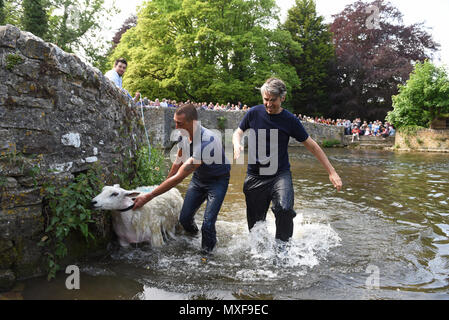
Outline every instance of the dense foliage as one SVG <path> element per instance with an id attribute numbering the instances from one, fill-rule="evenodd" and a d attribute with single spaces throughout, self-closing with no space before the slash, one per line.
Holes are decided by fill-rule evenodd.
<path id="1" fill-rule="evenodd" d="M 22 4 L 23 8 L 23 13 L 22 22 L 24 30 L 32 32 L 36 35 L 40 37 L 46 37 L 48 29 L 47 4 L 48 6 L 47 0 L 23 0 Z"/>
<path id="2" fill-rule="evenodd" d="M 335 117 L 347 117 L 351 118 L 360 117 L 368 119 L 383 119 L 391 109 L 392 103 L 391 97 L 398 93 L 398 84 L 404 84 L 413 68 L 413 63 L 426 60 L 438 47 L 422 24 L 404 25 L 400 11 L 384 0 L 377 0 L 370 3 L 357 1 L 347 7 L 340 13 L 334 16 L 334 20 L 330 28 L 334 35 L 334 42 L 336 53 L 335 78 L 332 99 L 332 110 L 330 114 Z M 378 8 L 378 16 L 373 16 L 372 7 Z M 377 21 L 372 21 L 373 17 Z"/>
<path id="3" fill-rule="evenodd" d="M 296 88 L 291 92 L 292 108 L 297 113 L 305 114 L 322 115 L 328 113 L 328 109 L 330 104 L 328 83 L 330 67 L 334 57 L 335 51 L 332 42 L 332 36 L 327 25 L 323 22 L 324 17 L 317 15 L 315 1 L 313 0 L 296 0 L 296 4 L 288 11 L 288 15 L 286 21 L 282 27 L 292 35 L 292 39 L 299 44 L 302 51 L 289 50 L 289 61 L 291 65 L 295 67 L 296 72 L 301 84 L 301 88 Z"/>
<path id="4" fill-rule="evenodd" d="M 393 97 L 393 104 L 394 110 L 388 113 L 387 120 L 399 128 L 401 127 L 414 125 L 424 127 L 428 127 L 431 121 L 440 115 L 449 113 L 449 78 L 445 68 L 438 67 L 427 61 L 423 63 L 417 63 L 406 84 L 399 87 L 399 94 Z"/>

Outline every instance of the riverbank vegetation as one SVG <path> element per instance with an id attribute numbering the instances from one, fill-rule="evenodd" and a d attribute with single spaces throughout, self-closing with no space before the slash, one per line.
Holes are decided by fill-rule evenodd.
<path id="1" fill-rule="evenodd" d="M 445 69 L 437 66 L 426 60 L 424 63 L 417 63 L 406 84 L 399 86 L 399 94 L 393 97 L 393 110 L 388 113 L 387 119 L 402 131 L 406 133 L 416 132 L 416 127 L 421 127 L 428 128 L 433 120 L 441 115 L 449 113 L 449 78 Z"/>

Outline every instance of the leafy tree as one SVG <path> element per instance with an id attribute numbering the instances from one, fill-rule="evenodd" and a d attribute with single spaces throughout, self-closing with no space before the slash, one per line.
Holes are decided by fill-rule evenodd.
<path id="1" fill-rule="evenodd" d="M 184 101 L 188 99 L 200 102 L 216 101 L 222 103 L 241 101 L 249 105 L 261 102 L 260 93 L 255 87 L 260 86 L 269 76 L 277 76 L 285 80 L 289 90 L 298 86 L 299 80 L 293 67 L 288 65 L 287 51 L 292 48 L 300 52 L 299 46 L 293 42 L 289 33 L 282 30 L 269 28 L 274 22 L 272 17 L 277 17 L 278 10 L 273 0 L 256 0 L 252 1 L 236 0 L 232 1 L 224 0 L 201 1 L 191 0 L 153 0 L 145 4 L 138 14 L 137 26 L 126 31 L 112 55 L 110 62 L 119 57 L 125 57 L 128 61 L 128 69 L 123 84 L 131 91 L 139 91 L 148 97 L 159 98 L 165 97 Z"/>
<path id="2" fill-rule="evenodd" d="M 4 20 L 3 24 L 9 24 L 14 25 L 22 29 L 24 29 L 22 24 L 23 20 L 23 1 L 21 0 L 1 0 L 3 3 L 4 9 L 3 7 Z"/>
<path id="3" fill-rule="evenodd" d="M 23 5 L 23 12 L 22 21 L 23 29 L 43 38 L 47 34 L 48 26 L 47 7 L 48 5 L 47 0 L 23 0 L 22 7 Z"/>
<path id="4" fill-rule="evenodd" d="M 4 25 L 6 20 L 5 17 L 5 5 L 4 0 L 0 0 L 0 25 Z"/>
<path id="5" fill-rule="evenodd" d="M 426 60 L 438 49 L 439 45 L 433 41 L 431 35 L 427 33 L 422 23 L 407 26 L 403 24 L 402 15 L 399 10 L 384 0 L 377 0 L 370 3 L 359 1 L 347 6 L 342 12 L 336 15 L 330 29 L 334 35 L 333 39 L 336 50 L 335 85 L 333 91 L 331 116 L 336 117 L 346 117 L 351 118 L 360 117 L 372 120 L 384 118 L 392 105 L 392 96 L 398 93 L 398 84 L 404 84 L 413 68 L 413 63 Z M 379 15 L 370 9 L 376 7 L 379 11 Z M 372 21 L 373 15 L 378 25 Z"/>
<path id="6" fill-rule="evenodd" d="M 296 0 L 296 4 L 288 11 L 288 15 L 286 21 L 282 27 L 291 33 L 293 40 L 299 44 L 303 51 L 297 52 L 289 49 L 289 61 L 295 68 L 301 83 L 301 88 L 296 90 L 292 93 L 293 109 L 299 113 L 311 115 L 324 114 L 329 106 L 328 82 L 327 82 L 330 65 L 334 58 L 334 48 L 332 42 L 332 35 L 329 31 L 328 25 L 324 24 L 323 17 L 317 15 L 315 0 Z"/>
<path id="7" fill-rule="evenodd" d="M 94 64 L 102 56 L 101 52 L 105 50 L 106 45 L 100 37 L 99 32 L 102 28 L 101 22 L 104 17 L 110 16 L 118 10 L 114 6 L 106 8 L 104 0 L 50 0 L 52 4 L 51 9 L 51 15 L 49 21 L 49 35 L 46 40 L 51 41 L 67 52 L 72 52 L 76 51 L 80 54 L 83 55 Z"/>
<path id="8" fill-rule="evenodd" d="M 387 120 L 397 127 L 416 125 L 426 127 L 437 117 L 442 114 L 449 113 L 449 80 L 448 75 L 444 67 L 438 67 L 427 61 L 423 63 L 417 63 L 406 85 L 399 85 L 399 94 L 393 97 L 393 105 L 394 109 L 388 113 Z"/>
<path id="9" fill-rule="evenodd" d="M 125 20 L 121 27 L 119 28 L 113 37 L 113 40 L 112 38 L 113 45 L 112 49 L 114 49 L 120 42 L 122 36 L 125 32 L 131 28 L 136 26 L 137 24 L 137 16 L 135 15 L 133 15 L 131 16 Z"/>

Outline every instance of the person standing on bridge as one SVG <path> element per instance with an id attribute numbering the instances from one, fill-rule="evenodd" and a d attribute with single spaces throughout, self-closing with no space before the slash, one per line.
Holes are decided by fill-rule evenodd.
<path id="1" fill-rule="evenodd" d="M 308 134 L 298 118 L 288 111 L 282 108 L 281 104 L 285 101 L 287 90 L 283 81 L 276 78 L 269 78 L 261 88 L 261 93 L 263 100 L 263 104 L 252 107 L 245 115 L 233 135 L 234 159 L 238 159 L 243 148 L 241 143 L 244 132 L 250 130 L 247 173 L 244 183 L 243 189 L 245 196 L 248 227 L 250 231 L 256 222 L 265 220 L 270 203 L 272 203 L 272 210 L 275 216 L 276 230 L 275 238 L 279 240 L 281 244 L 286 242 L 293 236 L 293 218 L 297 215 L 293 208 L 294 202 L 294 194 L 288 154 L 288 144 L 291 136 L 303 144 L 318 160 L 329 174 L 329 178 L 335 188 L 340 191 L 342 187 L 342 182 L 339 176 L 320 147 Z M 268 170 L 268 164 L 271 168 L 273 163 L 267 163 L 267 154 L 270 161 L 275 163 L 276 167 Z M 250 152 L 254 146 L 250 144 L 256 144 L 254 152 Z"/>
<path id="2" fill-rule="evenodd" d="M 128 65 L 127 61 L 123 58 L 120 58 L 116 60 L 114 64 L 114 68 L 110 70 L 105 73 L 105 77 L 112 81 L 116 86 L 124 91 L 136 104 L 140 97 L 140 92 L 136 92 L 136 94 L 134 98 L 132 97 L 126 89 L 124 89 L 122 84 L 123 82 L 123 76 L 126 71 Z"/>

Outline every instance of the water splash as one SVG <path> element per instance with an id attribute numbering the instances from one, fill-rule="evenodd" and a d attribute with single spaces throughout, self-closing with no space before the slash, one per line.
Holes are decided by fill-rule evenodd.
<path id="1" fill-rule="evenodd" d="M 298 275 L 305 275 L 307 270 L 317 266 L 322 260 L 326 259 L 327 255 L 332 248 L 340 245 L 341 239 L 335 231 L 328 225 L 317 223 L 303 223 L 302 216 L 298 216 L 295 220 L 294 233 L 290 241 L 286 243 L 275 239 L 275 224 L 272 218 L 266 221 L 256 223 L 250 232 L 246 234 L 235 234 L 226 246 L 217 250 L 217 255 L 226 255 L 230 261 L 235 260 L 241 261 L 240 267 L 235 273 L 234 278 L 241 281 L 267 281 L 276 280 L 285 276 L 286 273 L 294 273 Z"/>

